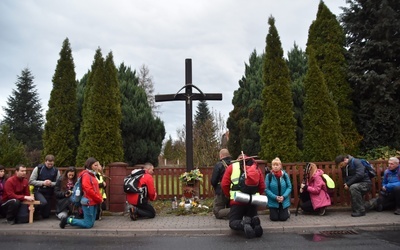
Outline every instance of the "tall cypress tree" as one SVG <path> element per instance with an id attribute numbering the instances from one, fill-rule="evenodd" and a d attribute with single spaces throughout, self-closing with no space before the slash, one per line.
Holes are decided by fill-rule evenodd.
<path id="1" fill-rule="evenodd" d="M 263 68 L 263 78 L 265 86 L 262 92 L 263 104 L 263 109 L 264 115 L 260 130 L 261 142 L 261 152 L 260 156 L 264 159 L 271 160 L 276 157 L 280 157 L 282 161 L 289 162 L 294 161 L 298 161 L 300 157 L 300 152 L 296 145 L 296 121 L 294 117 L 292 95 L 290 85 L 290 77 L 288 67 L 283 57 L 283 52 L 279 36 L 275 24 L 275 19 L 271 16 L 267 22 L 270 26 L 266 41 L 266 53 Z"/>
<path id="2" fill-rule="evenodd" d="M 232 102 L 234 108 L 230 113 L 227 122 L 227 127 L 229 130 L 228 148 L 232 156 L 236 158 L 242 151 L 249 155 L 256 155 L 261 151 L 260 142 L 260 137 L 259 132 L 263 114 L 262 111 L 261 93 L 263 88 L 262 75 L 262 67 L 263 55 L 257 55 L 257 53 L 254 49 L 249 58 L 249 64 L 245 63 L 245 73 L 239 81 L 239 88 L 234 91 Z"/>
<path id="3" fill-rule="evenodd" d="M 308 47 L 309 51 L 308 63 L 309 62 L 308 70 L 304 82 L 305 92 L 306 94 L 304 102 L 304 117 L 303 121 L 304 131 L 304 138 L 303 143 L 304 147 L 303 154 L 305 161 L 330 161 L 343 151 L 343 147 L 341 143 L 341 133 L 338 113 L 336 104 L 333 100 L 330 94 L 322 73 L 318 66 L 315 58 L 312 49 Z"/>
<path id="4" fill-rule="evenodd" d="M 379 147 L 387 146 L 398 149 L 400 148 L 400 102 L 400 2 L 396 0 L 347 0 L 349 7 L 343 9 L 341 20 L 345 30 L 347 41 L 346 47 L 348 48 L 349 60 L 350 82 L 353 89 L 353 99 L 356 105 L 357 128 L 363 137 L 362 149 L 367 150 Z"/>
<path id="5" fill-rule="evenodd" d="M 344 147 L 344 152 L 351 154 L 358 154 L 359 145 L 361 138 L 357 131 L 353 118 L 353 103 L 350 97 L 352 92 L 349 82 L 347 80 L 347 63 L 345 57 L 345 38 L 343 29 L 340 25 L 335 16 L 321 0 L 320 2 L 316 19 L 310 26 L 306 53 L 310 55 L 309 47 L 312 46 L 318 66 L 322 73 L 328 89 L 337 105 L 339 115 L 342 134 L 342 143 Z"/>
<path id="6" fill-rule="evenodd" d="M 105 164 L 123 159 L 122 139 L 120 133 L 121 116 L 120 95 L 117 77 L 117 71 L 114 64 L 111 51 L 104 62 L 100 48 L 96 52 L 87 84 L 86 84 L 83 104 L 82 117 L 82 122 L 79 139 L 80 143 L 77 156 L 77 164 L 82 165 L 87 157 L 95 157 L 103 164 Z"/>
<path id="7" fill-rule="evenodd" d="M 7 124 L 17 140 L 21 142 L 25 145 L 28 152 L 42 148 L 43 119 L 42 110 L 39 97 L 34 84 L 34 77 L 29 69 L 26 68 L 21 71 L 21 76 L 18 76 L 18 81 L 15 83 L 17 88 L 12 91 L 12 96 L 8 96 L 7 104 L 8 106 L 4 108 L 5 114 L 2 124 Z"/>
<path id="8" fill-rule="evenodd" d="M 303 123 L 302 123 L 304 111 L 303 112 L 304 94 L 304 77 L 306 73 L 307 69 L 307 59 L 306 54 L 301 48 L 300 50 L 295 42 L 292 50 L 288 52 L 288 59 L 286 60 L 288 67 L 290 71 L 291 79 L 291 88 L 293 97 L 294 111 L 294 115 L 296 120 L 297 126 L 296 131 L 297 143 L 297 147 L 301 150 L 303 150 Z"/>
<path id="9" fill-rule="evenodd" d="M 44 146 L 42 155 L 52 154 L 55 155 L 56 165 L 61 166 L 74 166 L 75 164 L 77 143 L 76 130 L 78 125 L 77 112 L 77 97 L 76 93 L 77 89 L 75 68 L 70 45 L 68 38 L 64 40 L 60 54 L 60 58 L 57 63 L 56 69 L 52 79 L 53 85 L 48 105 L 48 109 L 46 115 L 46 122 L 43 137 L 43 144 Z"/>

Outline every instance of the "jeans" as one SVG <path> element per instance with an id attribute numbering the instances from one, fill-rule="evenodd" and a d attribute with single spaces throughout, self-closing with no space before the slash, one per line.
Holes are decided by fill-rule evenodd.
<path id="1" fill-rule="evenodd" d="M 37 206 L 42 218 L 48 218 L 50 217 L 51 207 L 51 201 L 52 195 L 43 194 L 37 191 L 34 195 L 35 199 L 40 201 L 40 205 Z"/>
<path id="2" fill-rule="evenodd" d="M 69 224 L 73 226 L 78 226 L 84 228 L 92 228 L 94 225 L 96 217 L 97 207 L 99 205 L 96 205 L 92 206 L 82 206 L 84 219 L 78 219 L 72 218 L 72 220 Z M 68 218 L 68 220 L 67 223 L 69 220 Z"/>
<path id="3" fill-rule="evenodd" d="M 356 213 L 365 213 L 365 207 L 363 197 L 367 192 L 371 190 L 371 188 L 372 184 L 367 182 L 358 182 L 360 183 L 355 183 L 350 186 L 349 189 L 351 196 L 351 203 L 352 211 Z"/>

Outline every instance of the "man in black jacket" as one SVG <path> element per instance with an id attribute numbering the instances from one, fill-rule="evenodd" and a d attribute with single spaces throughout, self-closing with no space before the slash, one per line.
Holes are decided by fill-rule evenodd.
<path id="1" fill-rule="evenodd" d="M 335 163 L 341 167 L 342 173 L 343 178 L 345 182 L 344 185 L 344 189 L 350 191 L 352 212 L 351 215 L 353 217 L 359 217 L 365 215 L 365 208 L 363 198 L 364 195 L 371 190 L 372 184 L 368 174 L 365 168 L 360 159 L 355 158 L 349 155 L 340 155 L 335 158 Z"/>
<path id="2" fill-rule="evenodd" d="M 228 215 L 230 210 L 229 205 L 229 198 L 224 195 L 221 188 L 220 184 L 226 168 L 231 162 L 231 157 L 229 151 L 226 149 L 220 149 L 219 155 L 220 161 L 218 161 L 214 167 L 213 172 L 211 179 L 211 183 L 214 189 L 215 194 L 213 208 L 213 213 L 217 219 L 228 219 Z"/>

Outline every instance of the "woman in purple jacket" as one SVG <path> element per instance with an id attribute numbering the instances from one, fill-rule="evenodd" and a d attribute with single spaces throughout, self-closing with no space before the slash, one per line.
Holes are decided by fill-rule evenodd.
<path id="1" fill-rule="evenodd" d="M 310 196 L 310 200 L 301 203 L 301 207 L 303 211 L 308 212 L 318 212 L 319 215 L 324 215 L 326 207 L 331 205 L 331 200 L 329 195 L 327 191 L 326 183 L 324 181 L 322 175 L 325 173 L 320 169 L 313 163 L 309 163 L 306 167 L 306 173 L 309 173 L 306 184 L 303 183 L 301 184 L 300 193 L 304 192 L 308 192 Z"/>

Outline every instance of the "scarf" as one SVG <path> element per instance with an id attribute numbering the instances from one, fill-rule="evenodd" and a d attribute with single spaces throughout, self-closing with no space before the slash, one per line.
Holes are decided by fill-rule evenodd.
<path id="1" fill-rule="evenodd" d="M 282 170 L 280 170 L 276 172 L 272 171 L 276 178 L 279 179 L 282 175 L 283 174 Z"/>

